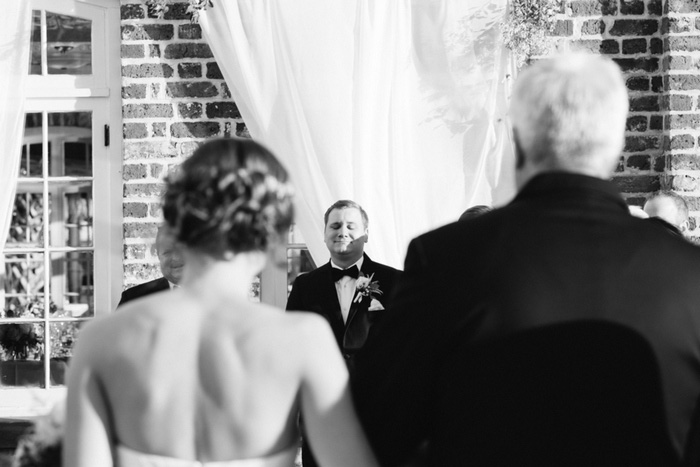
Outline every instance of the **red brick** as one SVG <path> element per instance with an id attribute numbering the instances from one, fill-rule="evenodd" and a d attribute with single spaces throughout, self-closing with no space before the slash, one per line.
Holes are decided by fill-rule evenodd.
<path id="1" fill-rule="evenodd" d="M 655 57 L 650 57 L 646 58 L 612 58 L 620 67 L 624 72 L 635 71 L 639 71 L 654 72 L 658 70 L 659 66 L 659 59 Z"/>
<path id="2" fill-rule="evenodd" d="M 146 178 L 148 173 L 147 166 L 143 164 L 124 164 L 122 176 L 123 180 L 127 180 L 140 179 Z"/>
<path id="3" fill-rule="evenodd" d="M 153 118 L 157 117 L 164 118 L 168 118 L 173 117 L 173 109 L 171 104 L 127 104 L 122 106 L 122 110 L 123 118 Z"/>
<path id="4" fill-rule="evenodd" d="M 202 68 L 200 63 L 178 63 L 178 76 L 183 79 L 198 78 L 202 76 Z"/>
<path id="5" fill-rule="evenodd" d="M 571 8 L 573 16 L 596 16 L 603 15 L 607 16 L 612 15 L 616 15 L 618 10 L 617 0 L 575 0 L 571 2 Z"/>
<path id="6" fill-rule="evenodd" d="M 202 32 L 201 28 L 199 24 L 182 24 L 178 26 L 178 39 L 192 40 L 201 39 L 202 37 Z"/>
<path id="7" fill-rule="evenodd" d="M 692 191 L 697 191 L 700 186 L 699 179 L 696 177 L 688 175 L 674 175 L 671 179 L 671 189 L 685 192 Z"/>
<path id="8" fill-rule="evenodd" d="M 172 158 L 178 155 L 175 144 L 170 142 L 155 142 L 151 141 L 143 142 L 134 142 L 128 141 L 124 143 L 124 159 L 128 161 L 134 159 L 149 159 Z"/>
<path id="9" fill-rule="evenodd" d="M 156 122 L 152 123 L 152 133 L 154 137 L 162 137 L 166 136 L 166 123 L 164 122 Z"/>
<path id="10" fill-rule="evenodd" d="M 123 246 L 123 255 L 126 260 L 136 260 L 145 259 L 147 250 L 146 245 L 140 244 L 131 244 Z M 125 218 L 130 217 L 140 217 L 138 216 L 127 216 L 125 212 L 124 216 Z"/>
<path id="11" fill-rule="evenodd" d="M 125 202 L 123 205 L 123 215 L 125 218 L 130 217 L 143 218 L 147 217 L 148 211 L 148 204 L 143 202 Z"/>
<path id="12" fill-rule="evenodd" d="M 141 19 L 145 18 L 145 13 L 144 9 L 142 5 L 134 4 L 127 4 L 125 5 L 121 5 L 120 10 L 122 20 L 137 19 Z"/>
<path id="13" fill-rule="evenodd" d="M 160 58 L 161 54 L 161 52 L 160 45 L 156 44 L 149 44 L 149 57 L 152 58 Z"/>
<path id="14" fill-rule="evenodd" d="M 620 0 L 620 13 L 624 15 L 643 15 L 645 10 L 645 6 L 643 0 Z"/>
<path id="15" fill-rule="evenodd" d="M 632 116 L 627 119 L 626 128 L 627 131 L 638 132 L 645 132 L 647 129 L 647 116 Z"/>
<path id="16" fill-rule="evenodd" d="M 150 24 L 136 25 L 128 24 L 121 27 L 122 41 L 141 40 L 169 40 L 173 38 L 174 32 L 173 24 Z"/>
<path id="17" fill-rule="evenodd" d="M 217 122 L 179 122 L 171 124 L 171 136 L 175 138 L 205 138 L 218 135 L 220 131 L 220 124 Z"/>
<path id="18" fill-rule="evenodd" d="M 549 35 L 559 37 L 567 37 L 573 35 L 573 20 L 556 20 L 555 26 L 553 30 Z"/>
<path id="19" fill-rule="evenodd" d="M 633 76 L 628 78 L 626 82 L 627 88 L 631 91 L 648 91 L 650 88 L 650 82 L 648 76 Z"/>
<path id="20" fill-rule="evenodd" d="M 663 117 L 660 115 L 652 115 L 649 120 L 649 129 L 652 130 L 662 130 L 663 128 Z"/>
<path id="21" fill-rule="evenodd" d="M 655 175 L 638 175 L 636 176 L 614 176 L 612 179 L 613 183 L 623 192 L 630 193 L 647 193 L 657 191 L 660 185 L 659 176 Z"/>
<path id="22" fill-rule="evenodd" d="M 165 49 L 164 56 L 167 59 L 198 58 L 214 58 L 208 44 L 204 43 L 176 43 L 167 45 Z"/>
<path id="23" fill-rule="evenodd" d="M 136 98 L 141 99 L 146 97 L 146 84 L 132 84 L 127 86 L 123 86 L 121 94 L 123 99 L 131 99 Z"/>
<path id="24" fill-rule="evenodd" d="M 609 34 L 613 36 L 645 36 L 652 35 L 658 32 L 659 28 L 659 22 L 655 19 L 637 19 L 633 20 L 629 19 L 619 19 L 614 21 L 613 26 L 609 31 Z"/>
<path id="25" fill-rule="evenodd" d="M 674 91 L 694 91 L 700 89 L 700 75 L 668 75 L 669 90 Z"/>
<path id="26" fill-rule="evenodd" d="M 581 30 L 581 35 L 593 35 L 602 34 L 605 32 L 606 26 L 604 21 L 600 19 L 591 19 L 589 20 L 585 20 L 582 25 Z"/>
<path id="27" fill-rule="evenodd" d="M 215 62 L 210 62 L 206 64 L 207 71 L 206 72 L 206 77 L 210 79 L 223 79 L 223 76 L 217 63 Z"/>
<path id="28" fill-rule="evenodd" d="M 664 57 L 664 70 L 686 70 L 690 69 L 694 67 L 694 61 L 693 57 L 689 56 L 672 55 Z"/>
<path id="29" fill-rule="evenodd" d="M 679 51 L 690 52 L 700 51 L 700 36 L 676 36 L 668 38 L 668 46 L 670 51 L 677 52 Z"/>
<path id="30" fill-rule="evenodd" d="M 660 149 L 661 145 L 660 142 L 660 138 L 656 136 L 629 136 L 625 138 L 625 146 L 624 151 L 629 152 L 640 152 L 649 150 Z"/>
<path id="31" fill-rule="evenodd" d="M 138 198 L 147 197 L 161 197 L 164 190 L 164 185 L 161 183 L 124 183 L 124 192 L 123 196 L 126 198 L 134 197 Z"/>
<path id="32" fill-rule="evenodd" d="M 142 139 L 148 137 L 148 134 L 146 126 L 144 123 L 123 123 L 123 135 L 124 139 Z"/>
<path id="33" fill-rule="evenodd" d="M 121 58 L 144 58 L 145 56 L 144 46 L 141 44 L 121 44 Z"/>
<path id="34" fill-rule="evenodd" d="M 627 39 L 622 41 L 622 54 L 630 54 L 647 53 L 647 40 L 643 38 L 638 38 L 636 39 Z"/>
<path id="35" fill-rule="evenodd" d="M 660 111 L 659 102 L 659 97 L 655 95 L 651 95 L 649 96 L 634 97 L 630 98 L 630 111 L 634 112 L 645 111 Z"/>
<path id="36" fill-rule="evenodd" d="M 650 16 L 661 16 L 663 13 L 663 7 L 662 0 L 649 0 L 647 6 L 647 11 Z"/>
<path id="37" fill-rule="evenodd" d="M 241 116 L 239 110 L 234 102 L 215 102 L 206 104 L 206 116 L 209 118 L 240 118 Z"/>
<path id="38" fill-rule="evenodd" d="M 654 171 L 657 172 L 663 172 L 665 171 L 666 163 L 666 157 L 662 155 L 663 156 L 658 156 L 654 157 Z"/>
<path id="39" fill-rule="evenodd" d="M 634 155 L 627 158 L 627 167 L 635 170 L 646 171 L 651 170 L 650 156 L 646 155 Z"/>
<path id="40" fill-rule="evenodd" d="M 127 65 L 122 66 L 122 77 L 133 78 L 142 78 L 163 77 L 168 78 L 173 76 L 173 68 L 167 64 L 147 63 L 149 64 Z"/>
<path id="41" fill-rule="evenodd" d="M 684 134 L 682 135 L 675 135 L 669 138 L 666 138 L 666 149 L 676 150 L 681 149 L 690 149 L 695 147 L 695 139 L 692 135 Z"/>
<path id="42" fill-rule="evenodd" d="M 167 83 L 166 91 L 168 96 L 176 98 L 181 97 L 198 97 L 202 98 L 209 97 L 213 97 L 218 95 L 218 89 L 210 82 L 201 82 L 181 82 Z"/>
<path id="43" fill-rule="evenodd" d="M 673 13 L 697 13 L 700 9 L 700 0 L 668 0 L 667 3 L 668 12 Z"/>
<path id="44" fill-rule="evenodd" d="M 666 129 L 677 130 L 700 129 L 700 114 L 680 114 L 676 115 L 666 115 Z"/>
<path id="45" fill-rule="evenodd" d="M 197 118 L 201 117 L 202 113 L 202 104 L 197 102 L 187 102 L 185 103 L 178 103 L 178 112 L 181 118 Z"/>

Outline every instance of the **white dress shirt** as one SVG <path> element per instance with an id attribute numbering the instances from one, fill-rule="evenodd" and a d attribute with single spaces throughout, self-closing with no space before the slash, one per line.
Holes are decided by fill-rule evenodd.
<path id="1" fill-rule="evenodd" d="M 344 323 L 346 323 L 348 318 L 350 309 L 355 292 L 356 284 L 356 279 L 348 276 L 344 276 L 339 280 L 335 282 L 335 285 L 339 302 Z M 360 270 L 364 260 L 364 255 L 355 263 L 347 268 L 357 265 L 358 271 Z M 336 265 L 331 259 L 331 267 L 338 269 L 345 269 Z"/>

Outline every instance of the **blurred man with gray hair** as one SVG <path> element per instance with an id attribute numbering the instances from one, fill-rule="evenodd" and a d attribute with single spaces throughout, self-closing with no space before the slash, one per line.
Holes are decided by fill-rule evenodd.
<path id="1" fill-rule="evenodd" d="M 360 418 L 383 465 L 398 465 L 427 441 L 429 465 L 467 465 L 464 455 L 480 447 L 469 440 L 483 431 L 473 427 L 455 443 L 445 442 L 443 427 L 451 415 L 434 409 L 448 383 L 470 378 L 468 374 L 444 373 L 445 362 L 456 348 L 553 324 L 584 320 L 597 320 L 621 324 L 638 332 L 650 343 L 660 367 L 667 427 L 661 426 L 659 432 L 667 431 L 677 455 L 682 455 L 700 391 L 700 249 L 631 214 L 616 187 L 610 180 L 624 146 L 628 99 L 625 82 L 617 64 L 601 56 L 569 54 L 538 61 L 520 74 L 513 89 L 510 113 L 515 148 L 517 195 L 510 204 L 466 222 L 456 222 L 415 238 L 408 248 L 404 271 L 391 308 L 356 358 L 353 391 Z M 507 449 L 511 440 L 503 439 L 503 449 Z M 559 448 L 552 441 L 549 450 Z M 459 423 L 469 424 L 468 416 Z"/>

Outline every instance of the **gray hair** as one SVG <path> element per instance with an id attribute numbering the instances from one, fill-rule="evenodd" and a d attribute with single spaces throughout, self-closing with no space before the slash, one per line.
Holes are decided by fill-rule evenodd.
<path id="1" fill-rule="evenodd" d="M 629 103 L 625 84 L 619 67 L 609 59 L 601 56 L 582 54 L 568 54 L 541 60 L 524 70 L 518 78 L 514 88 L 510 110 L 515 136 L 526 160 L 543 169 L 579 172 L 606 178 L 612 173 L 624 145 L 624 133 Z"/>

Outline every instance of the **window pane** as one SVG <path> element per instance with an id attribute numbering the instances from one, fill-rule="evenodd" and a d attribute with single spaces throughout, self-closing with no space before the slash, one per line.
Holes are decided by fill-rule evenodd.
<path id="1" fill-rule="evenodd" d="M 5 297 L 2 314 L 2 318 L 28 318 L 35 317 L 44 318 L 44 255 L 40 253 L 27 253 L 25 254 L 5 254 L 4 259 L 4 287 Z"/>
<path id="2" fill-rule="evenodd" d="M 61 176 L 92 177 L 92 112 L 63 112 L 48 114 L 50 152 L 49 157 L 49 175 L 56 177 Z"/>
<path id="3" fill-rule="evenodd" d="M 13 323 L 11 324 L 0 324 L 0 386 L 45 387 L 43 356 L 44 352 L 44 325 L 40 323 Z"/>
<path id="4" fill-rule="evenodd" d="M 59 322 L 50 322 L 51 354 L 50 377 L 52 387 L 53 385 L 65 385 L 65 373 L 68 361 L 72 355 L 73 347 L 77 338 L 80 327 L 82 323 L 72 322 Z"/>
<path id="5" fill-rule="evenodd" d="M 308 250 L 299 248 L 289 248 L 287 251 L 287 294 L 291 291 L 292 286 L 297 276 L 303 273 L 309 272 L 315 269 L 315 265 Z"/>
<path id="6" fill-rule="evenodd" d="M 88 75 L 92 73 L 91 41 L 92 27 L 92 21 L 72 16 L 58 14 L 46 11 L 47 44 L 47 64 L 48 74 Z"/>
<path id="7" fill-rule="evenodd" d="M 41 193 L 34 193 L 29 190 L 41 189 L 40 185 L 34 186 L 18 183 L 17 192 L 14 205 L 10 227 L 6 241 L 6 248 L 34 247 L 37 248 L 42 247 L 44 242 L 43 231 L 43 217 L 44 203 Z"/>
<path id="8" fill-rule="evenodd" d="M 22 150 L 22 155 L 19 167 L 19 177 L 41 177 L 43 168 L 42 151 L 42 117 L 41 113 L 30 113 L 25 115 L 25 126 Z"/>
<path id="9" fill-rule="evenodd" d="M 32 29 L 30 41 L 30 55 L 29 74 L 41 75 L 41 65 L 42 61 L 41 56 L 41 12 L 37 10 L 32 10 Z"/>
<path id="10" fill-rule="evenodd" d="M 93 269 L 94 259 L 93 252 L 63 252 L 51 254 L 51 290 L 52 308 L 52 318 L 58 318 L 67 316 L 76 317 L 94 316 L 94 281 Z"/>

